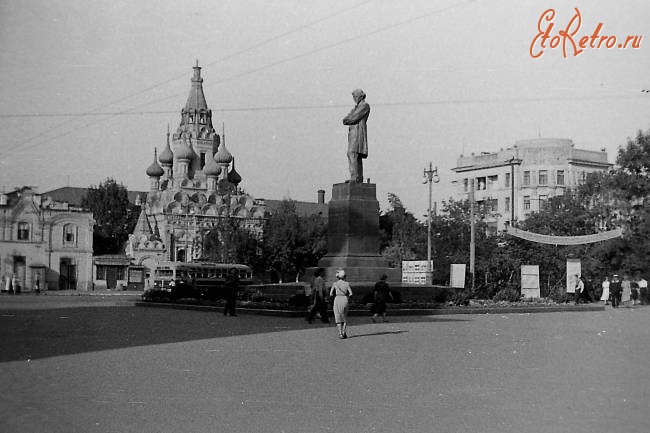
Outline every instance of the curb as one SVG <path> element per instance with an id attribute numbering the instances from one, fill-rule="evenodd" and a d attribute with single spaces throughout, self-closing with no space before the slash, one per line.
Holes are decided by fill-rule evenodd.
<path id="1" fill-rule="evenodd" d="M 592 306 L 588 305 L 581 306 L 570 305 L 566 306 L 540 307 L 509 307 L 479 308 L 473 307 L 462 308 L 417 309 L 403 309 L 387 310 L 391 316 L 416 316 L 439 315 L 470 314 L 501 314 L 567 312 L 605 311 L 605 306 L 599 305 Z M 136 307 L 179 309 L 199 311 L 210 311 L 223 312 L 224 307 L 199 305 L 166 303 L 162 303 L 138 301 L 134 303 Z M 281 310 L 250 308 L 241 307 L 237 306 L 237 313 L 256 315 L 260 315 L 282 317 L 304 317 L 308 311 L 296 310 Z M 350 310 L 348 314 L 355 317 L 362 316 L 369 316 L 370 312 L 366 310 Z"/>

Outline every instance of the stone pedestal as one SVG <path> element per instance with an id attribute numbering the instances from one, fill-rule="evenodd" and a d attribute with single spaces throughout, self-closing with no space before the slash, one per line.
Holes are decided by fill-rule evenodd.
<path id="1" fill-rule="evenodd" d="M 332 198 L 328 207 L 328 253 L 319 261 L 318 266 L 325 269 L 325 281 L 335 281 L 335 274 L 338 269 L 344 269 L 349 282 L 370 282 L 377 281 L 382 274 L 386 274 L 391 282 L 401 282 L 401 273 L 399 269 L 388 267 L 388 262 L 379 253 L 379 204 L 376 198 L 376 185 L 368 183 L 341 183 L 333 185 Z M 312 274 L 313 270 L 309 269 L 308 276 Z"/>

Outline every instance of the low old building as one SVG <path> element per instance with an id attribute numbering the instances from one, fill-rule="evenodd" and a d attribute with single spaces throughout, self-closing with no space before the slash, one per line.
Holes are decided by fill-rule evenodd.
<path id="1" fill-rule="evenodd" d="M 41 195 L 34 187 L 24 187 L 0 195 L 0 274 L 4 283 L 8 280 L 13 280 L 24 291 L 34 290 L 38 287 L 42 290 L 92 290 L 93 217 L 92 213 L 64 202 L 56 201 L 46 195 Z M 3 291 L 8 287 L 4 284 Z"/>
<path id="2" fill-rule="evenodd" d="M 609 170 L 612 166 L 604 149 L 600 151 L 577 149 L 571 139 L 554 139 L 541 138 L 517 141 L 512 147 L 495 152 L 481 152 L 480 154 L 467 156 L 462 155 L 458 158 L 456 167 L 452 169 L 456 174 L 454 182 L 456 189 L 455 197 L 460 200 L 469 198 L 473 181 L 475 201 L 486 203 L 492 214 L 486 221 L 491 231 L 502 230 L 512 220 L 523 220 L 532 212 L 540 210 L 549 198 L 563 194 L 566 188 L 571 188 L 581 183 L 589 173 Z"/>

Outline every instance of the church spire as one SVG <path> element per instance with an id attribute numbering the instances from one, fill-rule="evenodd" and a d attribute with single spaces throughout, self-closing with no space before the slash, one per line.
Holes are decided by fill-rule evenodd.
<path id="1" fill-rule="evenodd" d="M 192 83 L 190 91 L 185 107 L 185 111 L 192 112 L 202 110 L 207 110 L 207 105 L 202 86 L 203 80 L 201 76 L 201 67 L 198 66 L 198 59 L 196 62 L 196 66 L 193 67 L 194 73 L 191 79 L 191 83 Z"/>

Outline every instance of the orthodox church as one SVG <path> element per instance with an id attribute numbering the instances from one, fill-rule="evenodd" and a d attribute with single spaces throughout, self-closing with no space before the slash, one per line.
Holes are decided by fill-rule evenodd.
<path id="1" fill-rule="evenodd" d="M 247 230 L 258 237 L 262 236 L 263 224 L 268 212 L 263 200 L 257 200 L 244 192 L 239 186 L 242 180 L 235 168 L 235 159 L 226 147 L 225 134 L 219 135 L 213 127 L 212 112 L 208 107 L 203 90 L 201 72 L 197 61 L 191 80 L 191 87 L 187 101 L 181 112 L 180 124 L 171 136 L 168 127 L 166 144 L 160 155 L 155 148 L 153 161 L 146 171 L 151 184 L 145 200 L 140 199 L 142 209 L 134 231 L 129 237 L 126 253 L 135 263 L 145 268 L 145 273 L 162 261 L 176 261 L 187 262 L 203 260 L 207 235 L 219 240 L 217 248 L 227 248 L 221 231 L 235 221 L 238 228 Z"/>

